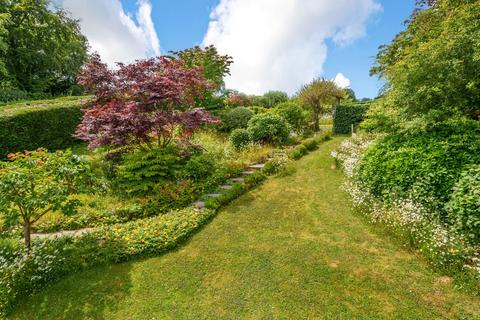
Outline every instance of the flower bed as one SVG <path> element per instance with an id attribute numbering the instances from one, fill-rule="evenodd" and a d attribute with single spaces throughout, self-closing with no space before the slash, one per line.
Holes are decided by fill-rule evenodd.
<path id="1" fill-rule="evenodd" d="M 447 225 L 439 221 L 434 214 L 414 200 L 407 198 L 397 198 L 389 204 L 371 194 L 356 178 L 357 169 L 364 153 L 375 140 L 374 136 L 363 135 L 344 141 L 337 151 L 332 154 L 344 171 L 347 178 L 344 186 L 346 191 L 350 194 L 354 204 L 360 212 L 366 216 L 371 222 L 385 226 L 398 237 L 421 252 L 433 266 L 450 274 L 464 273 L 466 271 L 472 271 L 473 276 L 480 278 L 480 248 L 471 244 L 463 234 L 454 230 Z"/>

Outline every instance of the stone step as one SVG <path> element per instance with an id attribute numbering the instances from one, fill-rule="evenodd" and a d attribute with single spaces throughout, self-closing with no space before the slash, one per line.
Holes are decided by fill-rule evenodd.
<path id="1" fill-rule="evenodd" d="M 231 178 L 230 181 L 237 182 L 243 182 L 244 180 L 244 178 L 238 177 L 236 178 Z"/>
<path id="2" fill-rule="evenodd" d="M 250 166 L 247 168 L 258 170 L 258 169 L 262 169 L 265 165 L 266 164 L 255 164 Z"/>
<path id="3" fill-rule="evenodd" d="M 230 185 L 223 185 L 219 187 L 222 189 L 227 190 L 232 188 L 232 186 Z"/>
<path id="4" fill-rule="evenodd" d="M 242 175 L 250 175 L 254 174 L 254 171 L 246 171 L 242 172 Z"/>
<path id="5" fill-rule="evenodd" d="M 198 209 L 202 209 L 205 208 L 205 202 L 201 201 L 196 201 L 198 202 L 193 203 L 193 206 Z"/>
<path id="6" fill-rule="evenodd" d="M 216 198 L 220 197 L 222 195 L 218 193 L 210 193 L 212 194 L 207 194 L 207 197 Z"/>

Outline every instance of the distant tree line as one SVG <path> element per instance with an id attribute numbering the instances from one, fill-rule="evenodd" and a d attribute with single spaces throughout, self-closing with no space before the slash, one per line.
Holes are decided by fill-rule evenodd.
<path id="1" fill-rule="evenodd" d="M 68 12 L 56 6 L 49 0 L 0 0 L 0 96 L 4 92 L 20 91 L 22 92 L 52 95 L 71 94 L 79 90 L 76 81 L 76 75 L 87 59 L 88 42 L 85 36 L 81 33 L 78 21 L 72 18 Z"/>

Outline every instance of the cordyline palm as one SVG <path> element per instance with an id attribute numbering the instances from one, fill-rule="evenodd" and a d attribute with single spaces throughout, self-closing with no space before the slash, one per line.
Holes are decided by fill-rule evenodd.
<path id="1" fill-rule="evenodd" d="M 327 106 L 331 106 L 337 104 L 344 98 L 345 94 L 344 90 L 339 87 L 332 81 L 324 78 L 316 79 L 301 88 L 298 94 L 298 98 L 303 105 L 311 110 L 314 118 L 314 129 L 319 131 L 319 123 L 320 115 L 326 111 Z"/>

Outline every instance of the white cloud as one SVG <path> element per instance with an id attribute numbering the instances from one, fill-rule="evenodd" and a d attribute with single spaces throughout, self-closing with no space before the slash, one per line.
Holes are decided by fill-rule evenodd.
<path id="1" fill-rule="evenodd" d="M 116 62 L 129 62 L 146 57 L 160 54 L 160 43 L 157 36 L 151 16 L 152 7 L 150 1 L 146 0 L 138 0 L 135 17 L 133 17 L 124 10 L 120 0 L 64 0 L 62 4 L 64 8 L 71 12 L 73 17 L 80 20 L 80 24 L 82 31 L 88 39 L 93 51 L 97 51 L 104 61 L 112 65 Z"/>
<path id="2" fill-rule="evenodd" d="M 334 82 L 341 88 L 346 88 L 350 87 L 351 81 L 341 73 L 338 73 L 334 79 Z"/>
<path id="3" fill-rule="evenodd" d="M 293 93 L 303 84 L 322 74 L 327 55 L 326 39 L 332 39 L 337 45 L 346 45 L 365 35 L 367 20 L 375 13 L 381 10 L 381 6 L 374 0 L 221 0 L 218 6 L 212 11 L 210 24 L 203 41 L 204 45 L 215 44 L 220 52 L 232 55 L 235 61 L 230 70 L 232 74 L 226 81 L 227 86 L 252 94 L 260 94 L 273 88 Z"/>

